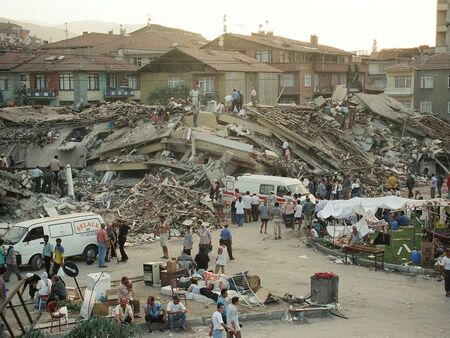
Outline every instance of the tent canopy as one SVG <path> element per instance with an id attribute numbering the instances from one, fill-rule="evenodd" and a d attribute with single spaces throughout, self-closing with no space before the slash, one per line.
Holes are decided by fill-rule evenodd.
<path id="1" fill-rule="evenodd" d="M 393 196 L 384 196 L 386 197 L 370 198 L 363 198 L 357 197 L 347 200 L 335 200 L 329 201 L 317 215 L 319 218 L 324 219 L 331 217 L 338 219 L 347 218 L 355 214 L 365 215 L 369 212 L 375 214 L 378 208 L 397 210 L 408 208 L 418 207 L 430 202 L 427 200 L 417 200 Z"/>

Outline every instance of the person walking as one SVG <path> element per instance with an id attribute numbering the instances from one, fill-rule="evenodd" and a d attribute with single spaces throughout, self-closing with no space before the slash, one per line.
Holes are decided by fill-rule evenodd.
<path id="1" fill-rule="evenodd" d="M 22 278 L 17 265 L 16 254 L 13 245 L 9 245 L 6 255 L 6 260 L 5 258 L 6 266 L 6 271 L 4 275 L 4 281 L 9 283 L 9 279 L 12 272 L 14 272 L 19 282 Z"/>
<path id="2" fill-rule="evenodd" d="M 155 235 L 159 236 L 160 244 L 162 248 L 163 254 L 164 255 L 160 258 L 168 259 L 169 258 L 168 249 L 167 243 L 170 238 L 170 225 L 167 221 L 165 216 L 164 215 L 160 215 L 159 217 L 159 221 L 155 229 Z"/>
<path id="3" fill-rule="evenodd" d="M 97 241 L 99 260 L 99 265 L 97 265 L 101 268 L 106 268 L 105 262 L 106 256 L 106 250 L 108 242 L 108 237 L 106 229 L 106 224 L 102 223 L 100 228 L 97 233 Z"/>
<path id="4" fill-rule="evenodd" d="M 53 245 L 49 242 L 49 238 L 48 234 L 43 236 L 44 242 L 42 256 L 44 263 L 45 271 L 47 272 L 47 276 L 51 275 L 50 274 L 51 263 L 52 261 L 54 249 Z"/>
<path id="5" fill-rule="evenodd" d="M 431 175 L 430 186 L 430 191 L 431 199 L 434 199 L 436 196 L 437 183 L 437 179 L 434 173 Z"/>
<path id="6" fill-rule="evenodd" d="M 450 248 L 445 249 L 445 255 L 440 262 L 440 267 L 441 271 L 444 276 L 445 280 L 445 287 L 446 297 L 450 297 Z"/>
<path id="7" fill-rule="evenodd" d="M 227 325 L 235 331 L 229 331 L 227 334 L 227 338 L 231 338 L 235 337 L 237 338 L 241 338 L 241 333 L 240 328 L 239 317 L 237 307 L 239 301 L 239 297 L 236 296 L 231 298 L 231 304 L 228 305 L 226 312 Z"/>
<path id="8" fill-rule="evenodd" d="M 273 209 L 271 210 L 272 224 L 273 222 L 274 232 L 274 240 L 281 239 L 281 225 L 283 212 L 278 202 L 276 202 Z"/>
<path id="9" fill-rule="evenodd" d="M 410 173 L 409 172 L 406 182 L 406 186 L 408 190 L 408 198 L 413 198 L 413 190 L 415 186 L 415 180 L 412 174 Z"/>
<path id="10" fill-rule="evenodd" d="M 64 248 L 61 244 L 62 242 L 61 238 L 57 238 L 56 241 L 56 245 L 54 250 L 53 267 L 53 274 L 58 274 L 59 268 L 63 266 L 64 262 Z"/>
<path id="11" fill-rule="evenodd" d="M 267 198 L 259 208 L 259 214 L 261 218 L 261 223 L 260 232 L 262 235 L 262 231 L 264 227 L 264 233 L 267 234 L 267 227 L 268 221 L 270 218 L 270 210 L 268 205 Z"/>
<path id="12" fill-rule="evenodd" d="M 259 218 L 259 206 L 261 202 L 259 197 L 258 197 L 256 193 L 253 193 L 252 197 L 251 198 L 251 210 L 252 218 L 253 222 L 257 222 Z"/>
<path id="13" fill-rule="evenodd" d="M 232 252 L 232 236 L 231 232 L 228 227 L 228 224 L 224 224 L 224 229 L 221 230 L 220 234 L 220 238 L 227 248 L 227 250 L 230 261 L 235 259 L 234 258 Z"/>
<path id="14" fill-rule="evenodd" d="M 211 242 L 212 244 L 212 239 L 211 232 L 207 229 L 206 225 L 201 222 L 203 221 L 198 220 L 197 223 L 197 227 L 201 227 L 200 233 L 199 234 L 200 238 L 199 245 L 199 251 L 204 250 L 204 252 L 210 252 L 212 247 Z"/>
<path id="15" fill-rule="evenodd" d="M 120 221 L 118 236 L 119 249 L 121 254 L 121 258 L 120 262 L 126 262 L 128 261 L 128 257 L 127 255 L 124 247 L 127 239 L 128 232 L 130 228 L 124 221 Z"/>
<path id="16" fill-rule="evenodd" d="M 301 230 L 302 220 L 302 215 L 303 207 L 300 200 L 299 198 L 297 201 L 297 203 L 294 209 L 294 218 L 293 231 L 295 227 L 295 223 L 299 224 L 298 225 L 298 229 L 299 231 Z"/>
<path id="17" fill-rule="evenodd" d="M 236 201 L 235 205 L 236 211 L 236 222 L 238 225 L 238 227 L 242 227 L 243 226 L 243 222 L 245 210 L 245 205 L 243 201 L 241 196 L 239 196 Z"/>
<path id="18" fill-rule="evenodd" d="M 113 223 L 109 222 L 107 226 L 108 243 L 105 262 L 109 262 L 113 256 L 117 261 L 119 264 L 119 261 L 117 257 L 116 247 L 117 243 L 117 234 L 114 226 Z"/>
<path id="19" fill-rule="evenodd" d="M 225 274 L 226 257 L 227 253 L 227 249 L 225 245 L 222 240 L 219 240 L 218 256 L 216 258 L 215 274 L 217 274 L 221 271 L 222 274 Z"/>
<path id="20" fill-rule="evenodd" d="M 225 324 L 223 320 L 222 314 L 224 311 L 224 304 L 222 303 L 218 303 L 217 306 L 217 310 L 213 313 L 212 318 L 212 323 L 210 327 L 209 336 L 215 338 L 223 338 L 223 335 L 224 331 L 228 331 L 232 333 L 236 332 L 233 328 Z"/>
<path id="21" fill-rule="evenodd" d="M 315 210 L 315 204 L 310 201 L 309 196 L 303 204 L 302 211 L 304 218 L 305 222 L 305 226 L 309 229 L 311 229 L 312 225 L 312 216 Z"/>
<path id="22" fill-rule="evenodd" d="M 186 225 L 185 228 L 184 236 L 183 241 L 183 251 L 184 251 L 189 255 L 191 256 L 192 255 L 191 251 L 193 247 L 193 241 L 194 241 L 192 232 L 189 225 Z"/>

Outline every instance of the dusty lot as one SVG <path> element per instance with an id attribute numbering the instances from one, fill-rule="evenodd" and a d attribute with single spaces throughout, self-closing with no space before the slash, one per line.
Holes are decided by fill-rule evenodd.
<path id="1" fill-rule="evenodd" d="M 443 282 L 438 282 L 432 278 L 424 276 L 411 277 L 394 273 L 376 272 L 362 267 L 334 264 L 325 256 L 306 247 L 298 235 L 285 230 L 282 240 L 274 240 L 268 235 L 260 235 L 258 225 L 253 223 L 240 228 L 231 227 L 234 238 L 234 249 L 236 260 L 228 263 L 226 271 L 230 273 L 246 270 L 261 277 L 263 286 L 280 295 L 287 292 L 299 296 L 308 294 L 310 287 L 310 276 L 319 271 L 332 271 L 340 275 L 339 300 L 345 312 L 349 316 L 348 320 L 334 318 L 311 321 L 306 325 L 294 326 L 277 321 L 261 323 L 245 323 L 244 332 L 246 337 L 269 337 L 278 336 L 293 337 L 301 334 L 310 337 L 388 336 L 393 337 L 439 337 L 446 336 L 450 305 L 450 299 L 444 297 Z M 110 263 L 107 271 L 112 274 L 113 280 L 117 280 L 124 274 L 131 276 L 143 275 L 142 264 L 147 261 L 158 261 L 162 253 L 158 243 L 150 246 L 128 249 L 130 260 L 124 264 Z M 95 266 L 88 266 L 79 261 L 81 270 L 80 285 L 86 285 L 85 274 L 97 270 Z M 180 250 L 182 240 L 172 239 L 169 243 L 169 254 L 174 257 Z M 206 336 L 206 331 L 199 332 L 197 328 L 186 335 L 191 337 Z M 218 232 L 214 232 L 214 253 L 217 247 Z M 73 285 L 72 281 L 68 280 L 68 284 Z"/>

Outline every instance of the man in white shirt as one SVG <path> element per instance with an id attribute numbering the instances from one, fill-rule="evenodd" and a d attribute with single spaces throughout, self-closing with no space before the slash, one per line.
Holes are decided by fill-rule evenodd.
<path id="1" fill-rule="evenodd" d="M 244 216 L 246 224 L 251 222 L 251 206 L 252 198 L 249 191 L 247 191 L 245 195 L 242 197 L 242 201 L 244 204 Z"/>
<path id="2" fill-rule="evenodd" d="M 223 322 L 222 314 L 224 311 L 224 304 L 222 303 L 218 303 L 217 306 L 217 311 L 214 312 L 212 316 L 212 322 L 209 333 L 209 336 L 215 338 L 222 338 L 223 336 L 224 330 L 227 330 L 234 333 L 236 331 L 231 327 L 230 327 Z"/>
<path id="3" fill-rule="evenodd" d="M 186 319 L 186 312 L 187 312 L 186 308 L 180 301 L 179 297 L 177 296 L 173 296 L 173 299 L 167 306 L 166 312 L 168 316 L 169 321 L 169 325 L 170 335 L 174 334 L 173 333 L 174 327 L 174 322 L 178 320 L 180 321 L 181 328 L 184 332 L 186 329 L 185 323 Z"/>
<path id="4" fill-rule="evenodd" d="M 189 95 L 192 105 L 193 119 L 193 123 L 194 127 L 197 127 L 197 122 L 199 111 L 199 91 L 197 86 L 194 86 Z"/>
<path id="5" fill-rule="evenodd" d="M 450 297 L 450 248 L 447 248 L 445 252 L 445 256 L 441 259 L 440 265 L 441 271 L 445 278 L 445 285 L 446 297 Z"/>
<path id="6" fill-rule="evenodd" d="M 257 193 L 253 193 L 253 195 L 251 198 L 251 208 L 252 218 L 254 222 L 257 222 L 259 218 L 259 212 L 260 198 L 255 194 Z"/>
<path id="7" fill-rule="evenodd" d="M 233 329 L 234 329 L 235 333 L 234 332 L 234 337 L 241 338 L 240 326 L 239 322 L 238 313 L 236 305 L 238 304 L 239 298 L 240 297 L 232 297 L 231 304 L 229 304 L 227 310 L 226 315 L 227 321 L 227 325 Z M 227 338 L 231 338 L 233 337 L 233 333 L 229 332 Z"/>
<path id="8" fill-rule="evenodd" d="M 116 322 L 120 324 L 124 324 L 128 323 L 130 324 L 134 323 L 134 317 L 133 312 L 131 307 L 128 303 L 127 298 L 121 297 L 119 305 L 116 306 L 115 311 L 115 318 Z"/>

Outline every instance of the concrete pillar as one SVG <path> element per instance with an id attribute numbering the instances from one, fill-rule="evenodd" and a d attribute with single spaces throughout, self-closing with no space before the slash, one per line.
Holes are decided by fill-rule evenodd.
<path id="1" fill-rule="evenodd" d="M 74 198 L 75 198 L 73 181 L 72 174 L 71 166 L 68 163 L 65 168 L 66 172 L 67 186 L 68 191 L 67 192 L 69 197 Z"/>

